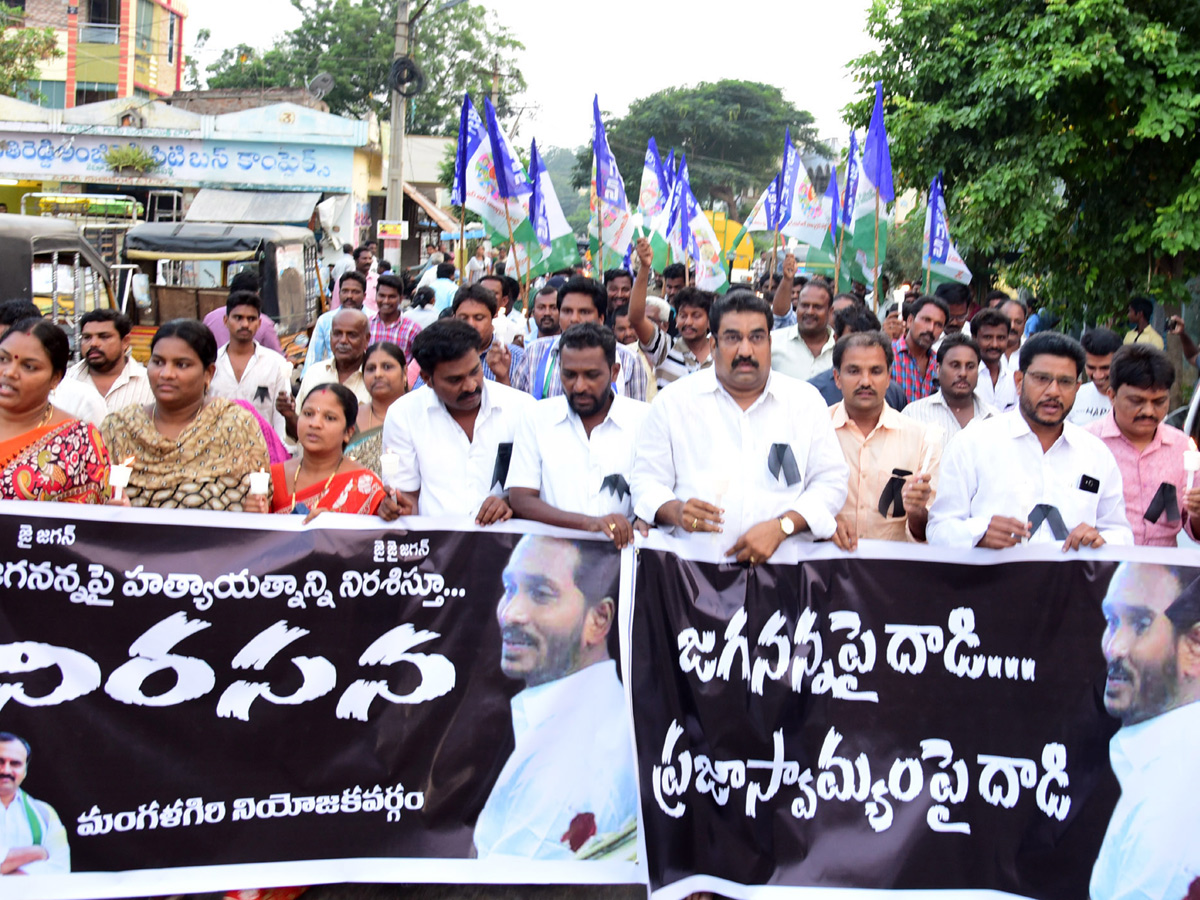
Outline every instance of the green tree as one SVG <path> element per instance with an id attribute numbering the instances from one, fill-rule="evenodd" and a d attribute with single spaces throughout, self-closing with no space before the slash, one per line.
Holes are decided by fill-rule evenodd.
<path id="1" fill-rule="evenodd" d="M 29 82 L 38 78 L 38 62 L 61 57 L 63 52 L 58 47 L 53 28 L 32 28 L 20 26 L 26 16 L 22 9 L 0 3 L 0 62 L 0 95 L 13 96 L 28 92 Z"/>
<path id="2" fill-rule="evenodd" d="M 285 36 L 280 46 L 260 52 L 244 45 L 224 52 L 208 69 L 210 88 L 301 87 L 322 71 L 330 73 L 336 82 L 324 98 L 332 113 L 359 116 L 371 110 L 386 118 L 390 102 L 387 80 L 394 52 L 395 0 L 291 0 L 303 16 L 301 24 Z M 406 104 L 408 131 L 415 134 L 456 135 L 462 94 L 469 91 L 480 105 L 493 89 L 492 70 L 495 60 L 509 58 L 524 46 L 481 5 L 466 3 L 435 14 L 426 4 L 410 3 L 410 16 L 423 9 L 410 31 L 411 54 L 426 77 L 425 90 Z M 524 75 L 510 65 L 499 73 L 498 114 L 504 119 L 511 111 L 511 96 L 525 89 Z"/>
<path id="3" fill-rule="evenodd" d="M 725 80 L 688 87 L 672 87 L 632 102 L 625 117 L 605 119 L 606 135 L 626 183 L 627 196 L 637 198 L 648 139 L 653 136 L 662 155 L 675 148 L 677 160 L 681 152 L 686 153 L 692 189 L 699 201 L 721 200 L 736 216 L 740 192 L 761 190 L 772 178 L 782 158 L 785 129 L 790 126 L 792 137 L 801 152 L 827 150 L 817 139 L 813 116 L 785 100 L 779 87 L 748 81 Z M 592 149 L 590 144 L 577 153 L 574 186 L 585 187 L 591 182 Z"/>
<path id="4" fill-rule="evenodd" d="M 898 185 L 923 190 L 940 167 L 945 171 L 952 232 L 963 250 L 972 250 L 972 271 L 1001 270 L 1011 284 L 1023 283 L 1064 311 L 1121 312 L 1131 291 L 1149 289 L 1164 299 L 1186 299 L 1183 284 L 1200 259 L 1200 4 L 1160 0 L 1132 3 L 1114 0 L 875 0 L 866 26 L 879 47 L 850 64 L 867 88 L 849 111 L 860 126 L 868 121 L 873 98 L 872 81 L 882 79 L 892 156 Z"/>

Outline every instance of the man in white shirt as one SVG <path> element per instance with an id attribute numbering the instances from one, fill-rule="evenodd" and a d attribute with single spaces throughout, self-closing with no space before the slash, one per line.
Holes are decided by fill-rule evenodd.
<path id="1" fill-rule="evenodd" d="M 639 439 L 632 483 L 635 513 L 643 520 L 677 528 L 681 534 L 725 532 L 726 555 L 753 565 L 767 561 L 790 534 L 820 539 L 831 537 L 847 494 L 848 470 L 822 397 L 812 386 L 771 370 L 771 306 L 747 290 L 735 290 L 714 302 L 710 315 L 715 365 L 666 386 L 652 405 Z"/>
<path id="2" fill-rule="evenodd" d="M 66 874 L 70 872 L 70 853 L 67 833 L 56 812 L 49 804 L 36 800 L 20 789 L 27 774 L 31 750 L 27 741 L 11 732 L 0 732 L 0 875 Z"/>
<path id="3" fill-rule="evenodd" d="M 997 414 L 995 410 L 980 400 L 976 391 L 981 365 L 981 354 L 979 345 L 971 336 L 960 333 L 946 336 L 937 352 L 939 390 L 929 396 L 908 404 L 903 409 L 903 413 L 928 426 L 938 426 L 946 441 L 973 422 L 986 420 Z"/>
<path id="4" fill-rule="evenodd" d="M 613 540 L 619 549 L 633 541 L 633 505 L 629 487 L 637 435 L 649 407 L 644 403 L 616 395 L 612 387 L 619 374 L 614 333 L 595 323 L 581 323 L 570 328 L 560 341 L 560 373 L 565 395 L 537 402 L 518 428 L 507 484 L 514 515 L 560 527 L 597 532 Z"/>
<path id="5" fill-rule="evenodd" d="M 103 399 L 108 412 L 115 412 L 132 405 L 144 405 L 154 402 L 145 367 L 129 355 L 132 324 L 128 317 L 113 309 L 104 308 L 87 312 L 80 319 L 80 350 L 83 358 L 67 370 L 67 377 L 92 386 Z"/>
<path id="6" fill-rule="evenodd" d="M 261 300 L 257 294 L 245 290 L 230 294 L 226 304 L 225 324 L 230 334 L 230 341 L 219 350 L 210 389 L 214 396 L 250 402 L 259 414 L 271 424 L 282 442 L 287 440 L 287 420 L 279 410 L 276 401 L 281 392 L 290 394 L 293 366 L 285 357 L 264 347 L 255 340 L 261 312 Z"/>
<path id="7" fill-rule="evenodd" d="M 1112 408 L 1112 402 L 1108 395 L 1110 369 L 1113 355 L 1122 347 L 1122 339 L 1114 332 L 1106 328 L 1093 328 L 1083 335 L 1081 341 L 1085 354 L 1085 365 L 1088 381 L 1080 387 L 1068 421 L 1083 427 L 1105 417 Z"/>
<path id="8" fill-rule="evenodd" d="M 997 309 L 984 309 L 976 313 L 970 324 L 970 333 L 978 345 L 980 353 L 980 363 L 975 393 L 983 403 L 999 412 L 1005 412 L 1015 407 L 1018 402 L 1013 370 L 1003 365 L 1011 331 L 1011 320 Z"/>
<path id="9" fill-rule="evenodd" d="M 477 819 L 474 836 L 477 855 L 570 860 L 599 843 L 622 842 L 636 846 L 637 784 L 627 702 L 607 643 L 615 621 L 620 555 L 607 543 L 528 535 L 517 544 L 503 573 L 504 592 L 497 607 L 501 641 L 501 669 L 507 677 L 524 682 L 525 688 L 511 700 L 515 746 Z"/>
<path id="10" fill-rule="evenodd" d="M 425 386 L 400 397 L 388 410 L 382 434 L 383 452 L 399 456 L 399 474 L 388 479 L 388 485 L 403 492 L 421 516 L 473 516 L 480 526 L 508 519 L 513 515 L 505 496 L 505 487 L 518 423 L 534 404 L 527 394 L 483 378 L 479 332 L 463 321 L 441 320 L 422 331 L 414 341 L 413 349 Z"/>
<path id="11" fill-rule="evenodd" d="M 1089 895 L 1094 900 L 1175 900 L 1191 895 L 1200 876 L 1200 806 L 1195 802 L 1194 789 L 1200 782 L 1200 754 L 1195 747 L 1200 730 L 1200 597 L 1200 580 L 1194 579 L 1195 570 L 1126 561 L 1115 572 L 1102 606 L 1106 624 L 1102 645 L 1107 665 L 1104 706 L 1123 725 L 1110 741 L 1110 760 L 1122 790 L 1092 872 Z"/>
<path id="12" fill-rule="evenodd" d="M 276 408 L 286 421 L 288 438 L 295 439 L 297 418 L 297 402 L 302 403 L 312 389 L 321 384 L 340 383 L 353 392 L 360 403 L 370 403 L 372 397 L 366 386 L 362 372 L 365 353 L 369 340 L 369 321 L 365 312 L 358 309 L 347 308 L 336 310 L 332 319 L 331 334 L 332 357 L 311 366 L 301 381 L 300 388 L 294 398 L 290 389 L 277 393 Z"/>
<path id="13" fill-rule="evenodd" d="M 931 509 L 927 535 L 929 543 L 966 548 L 977 546 L 995 549 L 1009 548 L 1027 539 L 1036 542 L 1061 541 L 1064 549 L 1134 543 L 1126 518 L 1121 473 L 1112 454 L 1101 440 L 1066 421 L 1084 364 L 1084 353 L 1077 341 L 1056 332 L 1042 332 L 1029 338 L 1021 348 L 1016 384 L 1019 396 L 1018 409 L 965 429 L 948 444 L 942 460 L 938 495 Z"/>
<path id="14" fill-rule="evenodd" d="M 832 353 L 835 341 L 830 319 L 833 298 L 831 289 L 822 281 L 813 280 L 801 289 L 796 309 L 797 323 L 796 328 L 786 327 L 771 332 L 771 366 L 776 371 L 805 381 L 832 367 Z M 794 259 L 790 255 L 785 262 L 784 281 L 789 282 L 793 276 L 788 274 L 790 262 L 794 268 Z"/>

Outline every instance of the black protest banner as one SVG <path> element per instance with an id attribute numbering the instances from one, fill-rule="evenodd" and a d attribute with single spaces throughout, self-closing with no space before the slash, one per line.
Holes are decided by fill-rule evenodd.
<path id="1" fill-rule="evenodd" d="M 33 503 L 0 508 L 0 729 L 31 745 L 23 792 L 33 802 L 27 837 L 51 855 L 26 867 L 36 878 L 4 879 L 10 897 L 91 897 L 362 879 L 405 881 L 644 881 L 636 856 L 636 785 L 627 704 L 617 673 L 615 610 L 620 556 L 609 543 L 522 535 L 517 529 L 390 531 L 375 520 L 322 517 L 306 528 L 296 518 L 82 509 Z M 581 752 L 580 743 L 598 744 L 578 721 L 602 707 L 620 720 L 609 743 Z M 591 753 L 606 754 L 602 773 Z"/>
<path id="2" fill-rule="evenodd" d="M 1112 812 L 1120 792 L 1109 761 L 1109 741 L 1122 723 L 1106 710 L 1106 690 L 1117 705 L 1125 688 L 1164 700 L 1168 663 L 1148 656 L 1150 627 L 1160 653 L 1186 653 L 1163 616 L 1139 606 L 1162 566 L 1146 562 L 1126 588 L 1105 599 L 1120 559 L 1150 558 L 1133 549 L 1054 559 L 1042 552 L 965 553 L 971 564 L 944 564 L 931 549 L 901 547 L 885 559 L 818 551 L 803 563 L 746 567 L 692 562 L 662 550 L 640 549 L 635 584 L 631 677 L 650 886 L 664 900 L 705 889 L 740 897 L 766 896 L 778 886 L 857 888 L 851 896 L 886 890 L 1002 891 L 1037 898 L 1087 898 L 1095 866 L 1094 898 L 1126 896 L 1113 882 L 1125 878 L 1172 883 L 1174 892 L 1136 894 L 1181 900 L 1200 864 L 1195 813 L 1176 796 L 1154 834 L 1156 876 L 1121 855 L 1118 837 L 1138 827 Z M 1194 740 L 1200 740 L 1200 704 L 1192 703 L 1121 733 L 1152 727 L 1164 734 L 1178 787 L 1200 778 Z M 1200 568 L 1171 573 L 1169 602 Z M 1101 866 L 1095 863 L 1111 817 L 1116 834 Z M 1175 550 L 1163 560 L 1196 562 L 1195 555 Z M 1164 820 L 1190 837 L 1162 836 Z M 1108 673 L 1102 638 L 1111 656 L 1120 659 Z M 1141 660 L 1128 649 L 1143 640 Z"/>

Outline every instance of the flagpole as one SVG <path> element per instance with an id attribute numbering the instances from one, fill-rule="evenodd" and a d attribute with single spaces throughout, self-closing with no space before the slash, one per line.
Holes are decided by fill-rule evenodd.
<path id="1" fill-rule="evenodd" d="M 841 267 L 844 239 L 846 229 L 844 225 L 839 229 L 836 253 L 834 278 L 835 284 L 835 295 L 840 292 L 840 281 Z"/>
<path id="2" fill-rule="evenodd" d="M 779 229 L 775 229 L 774 234 L 774 241 L 771 259 L 771 268 L 770 275 L 772 280 L 774 279 L 777 267 L 777 254 L 780 234 Z"/>
<path id="3" fill-rule="evenodd" d="M 874 240 L 874 262 L 875 276 L 874 283 L 873 300 L 876 310 L 878 310 L 880 301 L 879 293 L 881 277 L 881 270 L 879 256 L 880 199 L 879 190 L 876 188 L 875 207 Z"/>
<path id="4" fill-rule="evenodd" d="M 460 253 L 462 254 L 463 266 L 460 276 L 460 283 L 465 283 L 466 277 L 466 270 L 468 259 L 466 251 L 465 238 L 465 196 L 463 199 L 464 205 L 460 207 Z"/>
<path id="5" fill-rule="evenodd" d="M 931 258 L 925 267 L 925 281 L 923 293 L 928 294 L 930 285 L 931 269 L 932 260 Z"/>

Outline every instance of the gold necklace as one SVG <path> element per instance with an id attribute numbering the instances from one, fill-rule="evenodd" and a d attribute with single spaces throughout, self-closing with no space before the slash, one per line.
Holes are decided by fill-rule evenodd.
<path id="1" fill-rule="evenodd" d="M 48 401 L 44 412 L 38 424 L 38 428 L 44 427 L 49 422 L 53 415 L 54 408 L 52 404 Z"/>
<path id="2" fill-rule="evenodd" d="M 338 462 L 315 499 L 312 508 L 315 509 L 317 505 L 324 497 L 333 479 L 336 475 L 344 458 L 344 453 L 339 458 Z M 300 472 L 303 466 L 304 458 L 302 456 L 294 473 L 289 513 L 295 511 L 297 487 Z"/>

